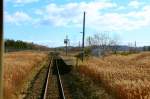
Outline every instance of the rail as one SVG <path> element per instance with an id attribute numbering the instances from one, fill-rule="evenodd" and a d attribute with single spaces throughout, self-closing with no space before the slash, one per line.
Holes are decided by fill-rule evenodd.
<path id="1" fill-rule="evenodd" d="M 49 66 L 47 76 L 46 78 L 46 82 L 44 90 L 44 94 L 42 99 L 46 99 L 46 97 L 48 86 L 49 78 L 50 74 L 50 70 L 53 62 L 53 58 L 52 56 Z"/>
<path id="2" fill-rule="evenodd" d="M 61 79 L 59 70 L 57 62 L 57 59 L 56 61 L 57 73 L 58 85 L 59 87 L 60 99 L 66 99 L 64 93 L 64 91 Z"/>
<path id="3" fill-rule="evenodd" d="M 63 89 L 62 81 L 61 82 L 60 71 L 59 71 L 59 66 L 58 65 L 60 65 L 57 63 L 57 59 L 53 59 L 53 57 L 51 59 L 50 63 L 49 64 L 48 72 L 46 77 L 46 81 L 44 86 L 44 92 L 42 97 L 42 99 L 46 99 L 47 98 L 48 84 L 49 83 L 49 79 L 51 74 L 50 73 L 51 73 L 51 67 L 52 67 L 52 65 L 54 65 L 53 63 L 53 61 L 55 62 L 55 66 L 56 66 L 57 83 L 58 82 L 58 91 L 59 91 L 59 97 L 60 97 L 60 99 L 66 99 L 64 94 L 64 89 Z M 55 60 L 55 61 L 54 60 Z"/>

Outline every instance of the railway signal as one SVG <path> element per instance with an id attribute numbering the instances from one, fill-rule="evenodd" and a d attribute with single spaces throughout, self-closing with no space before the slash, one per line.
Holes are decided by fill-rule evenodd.
<path id="1" fill-rule="evenodd" d="M 66 55 L 67 57 L 68 50 L 68 46 L 67 46 L 69 42 L 68 36 L 67 35 L 65 40 L 64 38 L 64 44 L 66 44 Z"/>

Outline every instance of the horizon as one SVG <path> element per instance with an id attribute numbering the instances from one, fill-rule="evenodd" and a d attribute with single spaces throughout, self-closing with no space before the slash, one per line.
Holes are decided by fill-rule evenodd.
<path id="1" fill-rule="evenodd" d="M 65 0 L 62 1 L 58 0 L 46 0 L 42 1 L 38 0 L 13 0 L 15 1 L 8 0 L 4 0 L 4 39 L 10 39 L 19 40 L 36 43 L 42 45 L 50 47 L 57 47 L 66 45 L 63 42 L 67 34 L 70 41 L 70 46 L 78 46 L 82 39 L 82 33 L 81 35 L 82 28 L 83 12 L 86 11 L 86 16 L 85 35 L 86 37 L 91 36 L 97 33 L 109 32 L 111 37 L 119 36 L 119 45 L 127 45 L 130 43 L 134 44 L 135 40 L 137 44 L 137 47 L 144 46 L 150 46 L 150 38 L 149 40 L 150 34 L 150 2 L 146 0 L 141 1 L 139 0 L 123 0 L 125 1 L 109 0 Z"/>
<path id="2" fill-rule="evenodd" d="M 128 44 L 126 44 L 124 43 L 123 45 L 123 41 L 121 45 L 121 43 L 119 43 L 115 46 L 123 46 L 132 47 L 137 47 L 141 48 L 142 47 L 146 47 L 146 45 L 141 46 L 137 46 L 137 43 L 140 43 L 138 42 L 136 42 L 136 46 L 135 46 L 135 42 L 128 42 Z M 20 40 L 27 43 L 31 43 L 36 44 L 40 46 L 44 46 L 50 48 L 55 48 L 59 47 L 57 48 L 62 47 L 66 47 L 66 45 L 57 46 L 53 47 L 51 47 L 47 45 L 42 44 L 33 42 L 32 41 L 28 41 Z M 68 45 L 68 47 L 82 47 L 82 45 L 78 46 L 80 45 Z M 16 41 L 18 40 L 10 39 L 6 39 L 3 41 L 8 40 L 12 40 Z M 85 46 L 86 47 L 90 46 L 86 43 Z M 149 46 L 148 44 L 147 46 Z M 126 43 L 127 43 L 127 42 L 126 41 Z M 96 45 L 95 44 L 95 46 L 96 46 Z M 112 44 L 112 46 L 113 46 L 113 45 Z"/>

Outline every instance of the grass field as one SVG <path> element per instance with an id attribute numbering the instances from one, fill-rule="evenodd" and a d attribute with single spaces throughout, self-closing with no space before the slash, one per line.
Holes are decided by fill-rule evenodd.
<path id="1" fill-rule="evenodd" d="M 97 82 L 102 82 L 107 91 L 114 95 L 120 99 L 150 99 L 150 52 L 143 52 L 145 53 L 134 54 L 125 56 L 121 55 L 112 55 L 108 56 L 103 59 L 99 58 L 91 57 L 82 63 L 80 63 L 78 68 L 80 73 L 81 73 L 90 77 Z"/>
<path id="2" fill-rule="evenodd" d="M 4 57 L 4 98 L 7 99 L 15 99 L 20 98 L 17 95 L 17 93 L 21 88 L 24 81 L 27 77 L 27 76 L 31 75 L 32 71 L 41 64 L 46 57 L 47 55 L 46 53 L 38 52 L 34 52 L 29 51 L 25 52 L 14 52 L 6 53 Z"/>

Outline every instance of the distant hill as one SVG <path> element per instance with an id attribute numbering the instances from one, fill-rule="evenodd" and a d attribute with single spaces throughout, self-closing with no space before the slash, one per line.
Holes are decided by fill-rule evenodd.
<path id="1" fill-rule="evenodd" d="M 114 47 L 118 48 L 115 50 L 120 51 L 129 51 L 131 49 L 135 49 L 135 47 L 131 47 L 124 45 L 117 45 Z M 68 46 L 68 50 L 73 51 L 81 51 L 82 47 L 75 46 L 77 47 L 72 46 Z M 56 47 L 57 50 L 65 50 L 66 48 L 66 46 L 59 46 L 61 47 Z M 143 50 L 143 47 L 136 47 L 136 50 L 141 51 Z M 101 47 L 96 46 L 92 46 L 91 49 L 96 49 Z M 88 48 L 90 46 L 85 46 L 85 48 Z M 114 46 L 110 46 L 108 47 L 113 48 Z M 146 45 L 145 48 L 146 49 L 148 49 Z"/>
<path id="2" fill-rule="evenodd" d="M 150 51 L 150 46 L 144 46 L 143 49 L 145 51 Z"/>
<path id="3" fill-rule="evenodd" d="M 48 48 L 48 47 L 36 44 L 35 44 L 32 42 L 27 42 L 19 40 L 6 39 L 4 42 L 5 48 L 5 52 L 19 51 L 24 50 L 42 50 L 47 51 L 45 50 L 50 50 L 50 48 Z"/>
<path id="4" fill-rule="evenodd" d="M 131 49 L 135 49 L 139 51 L 142 51 L 143 49 L 143 47 L 131 47 L 124 45 L 117 45 L 116 48 L 117 46 L 117 51 L 129 51 Z"/>

